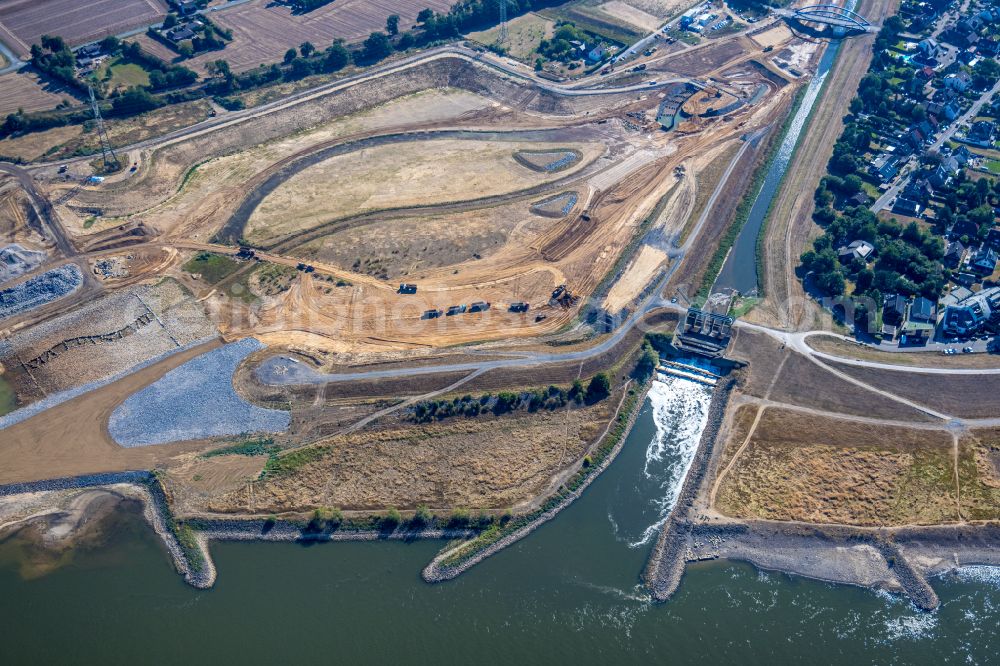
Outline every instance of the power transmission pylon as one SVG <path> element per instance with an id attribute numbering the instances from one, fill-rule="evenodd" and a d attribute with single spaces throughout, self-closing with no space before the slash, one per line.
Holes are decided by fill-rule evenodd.
<path id="1" fill-rule="evenodd" d="M 497 39 L 497 45 L 504 45 L 508 40 L 507 11 L 507 0 L 498 0 L 500 20 L 500 27 Z"/>
<path id="2" fill-rule="evenodd" d="M 104 162 L 104 166 L 106 171 L 116 170 L 120 167 L 120 163 L 111 145 L 100 111 L 100 109 L 91 86 L 88 86 L 89 98 L 96 123 Z"/>

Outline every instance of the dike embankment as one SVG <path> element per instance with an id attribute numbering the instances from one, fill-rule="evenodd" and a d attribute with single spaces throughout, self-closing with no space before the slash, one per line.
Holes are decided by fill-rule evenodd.
<path id="1" fill-rule="evenodd" d="M 666 601 L 675 593 L 683 575 L 693 525 L 690 514 L 697 494 L 705 477 L 723 422 L 730 395 L 738 380 L 731 373 L 717 383 L 709 408 L 706 426 L 702 433 L 694 458 L 675 505 L 662 528 L 643 575 L 643 579 L 656 601 Z"/>
<path id="2" fill-rule="evenodd" d="M 622 415 L 622 409 L 626 400 L 631 399 L 625 420 L 618 429 L 610 426 L 594 447 L 598 451 L 607 437 L 615 437 L 616 441 L 609 451 L 592 467 L 590 472 L 575 489 L 553 498 L 533 515 L 529 515 L 523 523 L 515 525 L 504 535 L 479 547 L 475 547 L 459 559 L 455 559 L 456 550 L 470 547 L 465 544 L 440 552 L 425 568 L 421 575 L 426 582 L 437 583 L 454 579 L 472 567 L 529 535 L 564 510 L 580 497 L 587 488 L 615 459 L 620 452 L 632 429 L 644 403 L 650 384 L 646 383 L 641 391 L 630 397 L 625 393 L 612 423 Z"/>

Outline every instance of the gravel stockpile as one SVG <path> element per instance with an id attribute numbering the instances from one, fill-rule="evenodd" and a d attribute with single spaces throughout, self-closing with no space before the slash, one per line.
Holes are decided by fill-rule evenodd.
<path id="1" fill-rule="evenodd" d="M 11 280 L 32 270 L 43 263 L 47 256 L 44 252 L 28 250 L 16 243 L 0 248 L 0 284 Z"/>
<path id="2" fill-rule="evenodd" d="M 83 282 L 83 276 L 79 268 L 74 264 L 66 264 L 0 292 L 0 320 L 25 312 L 68 295 L 80 287 Z"/>
<path id="3" fill-rule="evenodd" d="M 161 379 L 131 396 L 112 413 L 109 423 L 109 433 L 122 446 L 133 447 L 258 432 L 283 432 L 290 426 L 289 412 L 259 408 L 243 400 L 233 389 L 232 378 L 238 365 L 250 354 L 264 348 L 263 344 L 251 337 L 206 353 L 165 374 Z"/>
<path id="4" fill-rule="evenodd" d="M 173 280 L 166 280 L 156 285 L 141 288 L 136 291 L 138 297 L 157 317 L 159 321 L 177 344 L 184 345 L 216 334 L 216 330 L 211 321 L 207 318 L 203 309 L 180 284 Z"/>

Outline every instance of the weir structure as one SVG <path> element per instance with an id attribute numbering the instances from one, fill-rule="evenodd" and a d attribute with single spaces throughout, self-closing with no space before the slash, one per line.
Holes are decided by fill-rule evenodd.
<path id="1" fill-rule="evenodd" d="M 849 9 L 831 4 L 819 4 L 793 9 L 774 10 L 774 13 L 788 21 L 826 25 L 843 30 L 849 33 L 869 33 L 878 30 L 865 17 Z"/>

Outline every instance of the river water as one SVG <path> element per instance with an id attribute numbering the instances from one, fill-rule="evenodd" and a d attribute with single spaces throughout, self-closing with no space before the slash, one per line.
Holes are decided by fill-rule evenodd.
<path id="1" fill-rule="evenodd" d="M 745 223 L 734 244 L 713 287 L 713 293 L 729 293 L 734 291 L 744 295 L 756 295 L 759 287 L 756 246 L 759 236 L 773 200 L 778 192 L 800 136 L 839 51 L 841 42 L 837 41 L 828 45 L 820 60 L 816 74 L 807 86 L 800 104 L 774 159 L 770 166 Z"/>
<path id="2" fill-rule="evenodd" d="M 316 545 L 241 543 L 212 545 L 220 576 L 214 590 L 190 589 L 172 570 L 162 546 L 137 515 L 123 515 L 107 545 L 78 553 L 60 569 L 32 580 L 19 575 L 25 552 L 15 538 L 0 545 L 0 663 L 284 664 L 289 663 L 553 664 L 712 663 L 782 664 L 807 659 L 820 664 L 994 663 L 1000 643 L 1000 576 L 991 569 L 969 570 L 960 578 L 934 582 L 943 602 L 940 611 L 924 615 L 899 598 L 858 588 L 831 585 L 775 573 L 760 573 L 748 565 L 718 562 L 691 566 L 675 599 L 655 606 L 637 583 L 659 524 L 672 504 L 702 428 L 710 396 L 706 388 L 677 378 L 663 378 L 654 387 L 619 457 L 570 508 L 524 540 L 448 583 L 433 586 L 422 583 L 418 572 L 442 545 L 437 542 L 345 543 Z"/>

